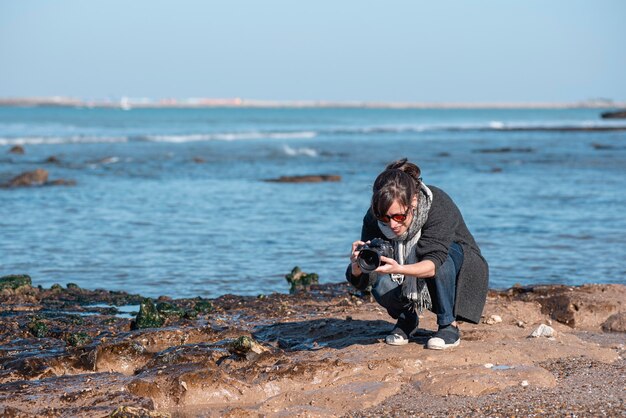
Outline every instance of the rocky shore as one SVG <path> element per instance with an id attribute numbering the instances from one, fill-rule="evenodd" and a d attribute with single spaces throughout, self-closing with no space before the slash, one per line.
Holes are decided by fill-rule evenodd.
<path id="1" fill-rule="evenodd" d="M 405 347 L 386 346 L 383 341 L 393 322 L 375 302 L 342 283 L 329 285 L 306 284 L 308 291 L 247 297 L 228 295 L 215 299 L 172 299 L 165 296 L 152 300 L 120 292 L 82 289 L 72 284 L 45 289 L 34 286 L 28 276 L 0 277 L 0 416 L 152 416 L 156 417 L 229 416 L 507 416 L 624 416 L 626 412 L 626 285 L 530 286 L 490 292 L 481 325 L 461 323 L 462 344 L 449 351 L 425 350 L 424 343 L 435 326 L 435 316 L 427 312 L 421 320 L 422 334 Z"/>

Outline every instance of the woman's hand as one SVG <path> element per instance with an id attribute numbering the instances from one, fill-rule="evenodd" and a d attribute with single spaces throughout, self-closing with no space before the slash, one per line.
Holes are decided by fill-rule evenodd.
<path id="1" fill-rule="evenodd" d="M 359 266 L 357 260 L 360 251 L 357 249 L 366 244 L 365 243 L 365 242 L 359 240 L 352 243 L 352 250 L 350 258 L 351 262 L 351 271 L 353 276 L 359 276 L 363 273 Z"/>
<path id="2" fill-rule="evenodd" d="M 392 258 L 384 257 L 386 256 L 381 256 L 380 259 L 382 263 L 375 271 L 378 273 L 389 274 L 403 274 L 402 267 L 397 261 Z"/>

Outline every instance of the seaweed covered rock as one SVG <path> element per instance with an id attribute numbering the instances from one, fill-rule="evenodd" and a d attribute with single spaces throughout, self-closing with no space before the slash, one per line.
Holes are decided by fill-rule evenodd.
<path id="1" fill-rule="evenodd" d="M 244 335 L 237 338 L 229 345 L 228 350 L 233 354 L 250 359 L 270 350 L 261 345 L 253 338 L 249 336 Z"/>
<path id="2" fill-rule="evenodd" d="M 300 290 L 308 291 L 311 284 L 318 284 L 319 276 L 315 273 L 308 273 L 302 272 L 300 268 L 297 266 L 292 269 L 291 273 L 287 274 L 285 277 L 288 283 L 290 283 L 290 293 L 292 294 L 297 292 Z"/>
<path id="3" fill-rule="evenodd" d="M 135 319 L 131 325 L 131 329 L 156 328 L 160 327 L 165 323 L 165 318 L 160 314 L 152 300 L 146 297 L 140 304 L 140 309 Z"/>
<path id="4" fill-rule="evenodd" d="M 30 276 L 26 275 L 9 275 L 0 277 L 0 290 L 7 289 L 16 289 L 23 286 L 32 286 L 32 282 Z"/>

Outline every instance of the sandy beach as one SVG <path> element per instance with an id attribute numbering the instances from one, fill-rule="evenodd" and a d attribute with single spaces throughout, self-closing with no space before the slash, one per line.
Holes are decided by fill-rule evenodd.
<path id="1" fill-rule="evenodd" d="M 481 324 L 461 323 L 462 343 L 458 348 L 445 351 L 425 350 L 424 343 L 435 326 L 434 315 L 426 312 L 421 320 L 422 335 L 405 346 L 391 347 L 382 342 L 392 323 L 390 317 L 366 295 L 357 294 L 348 284 L 312 285 L 310 291 L 252 297 L 226 295 L 216 299 L 171 299 L 164 296 L 148 304 L 141 296 L 103 290 L 91 291 L 72 285 L 47 289 L 32 286 L 28 277 L 1 278 L 0 355 L 0 415 L 5 416 L 247 416 L 477 416 L 623 416 L 626 412 L 625 311 L 626 285 L 543 286 L 518 287 L 490 292 Z M 142 316 L 121 315 L 122 307 L 143 302 Z M 544 336 L 529 336 L 543 324 Z M 158 307 L 150 317 L 149 306 Z"/>

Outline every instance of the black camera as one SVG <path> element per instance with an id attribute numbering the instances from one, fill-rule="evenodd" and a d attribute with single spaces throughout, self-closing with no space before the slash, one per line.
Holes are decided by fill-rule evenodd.
<path id="1" fill-rule="evenodd" d="M 391 243 L 380 238 L 373 239 L 367 244 L 358 247 L 359 253 L 357 260 L 358 265 L 364 273 L 370 273 L 377 269 L 382 263 L 381 258 L 382 256 L 390 258 L 393 258 L 394 251 L 393 246 Z"/>

